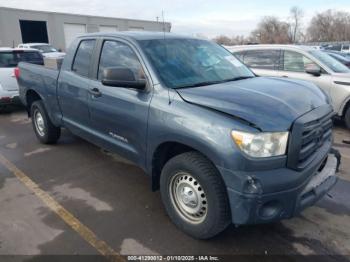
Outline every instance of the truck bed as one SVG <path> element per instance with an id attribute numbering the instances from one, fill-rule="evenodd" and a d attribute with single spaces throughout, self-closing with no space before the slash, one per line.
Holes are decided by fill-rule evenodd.
<path id="1" fill-rule="evenodd" d="M 20 78 L 18 79 L 20 98 L 23 104 L 27 106 L 26 96 L 27 92 L 34 92 L 41 97 L 45 104 L 49 104 L 51 106 L 46 106 L 49 114 L 50 115 L 54 114 L 56 109 L 59 113 L 59 108 L 56 94 L 57 90 L 57 82 L 60 71 L 53 69 L 40 65 L 31 64 L 23 62 L 18 65 L 20 73 Z"/>

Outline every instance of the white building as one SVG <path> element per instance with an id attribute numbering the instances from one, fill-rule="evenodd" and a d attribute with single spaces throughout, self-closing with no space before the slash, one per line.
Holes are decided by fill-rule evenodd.
<path id="1" fill-rule="evenodd" d="M 64 50 L 68 47 L 71 42 L 77 35 L 87 33 L 113 31 L 140 30 L 153 31 L 163 31 L 170 32 L 171 28 L 171 24 L 167 22 L 163 24 L 162 22 L 141 20 L 83 15 L 49 12 L 26 10 L 0 7 L 0 47 L 14 47 L 21 43 L 29 43 L 33 42 L 44 43 L 50 43 L 55 47 Z"/>

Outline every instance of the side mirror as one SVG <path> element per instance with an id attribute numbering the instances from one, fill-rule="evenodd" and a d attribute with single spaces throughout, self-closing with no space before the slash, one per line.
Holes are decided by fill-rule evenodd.
<path id="1" fill-rule="evenodd" d="M 142 79 L 140 80 L 136 80 L 136 78 L 132 70 L 128 68 L 114 67 L 109 67 L 111 68 L 106 68 L 103 70 L 102 79 L 102 84 L 107 86 L 120 87 L 126 88 L 145 89 L 146 85 L 146 80 Z"/>
<path id="2" fill-rule="evenodd" d="M 321 68 L 317 65 L 314 64 L 310 64 L 305 67 L 305 72 L 314 76 L 320 76 L 321 74 Z"/>

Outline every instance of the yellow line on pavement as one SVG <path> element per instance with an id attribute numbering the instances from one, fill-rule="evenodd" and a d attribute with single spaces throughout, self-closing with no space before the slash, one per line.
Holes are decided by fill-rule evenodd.
<path id="1" fill-rule="evenodd" d="M 29 189 L 39 198 L 54 212 L 67 224 L 83 238 L 87 242 L 92 246 L 100 253 L 107 258 L 112 261 L 126 261 L 123 257 L 115 251 L 105 242 L 101 240 L 87 227 L 83 224 L 75 217 L 61 205 L 52 198 L 49 194 L 44 191 L 33 181 L 23 172 L 1 154 L 0 155 L 0 163 L 5 167 L 12 173 Z"/>

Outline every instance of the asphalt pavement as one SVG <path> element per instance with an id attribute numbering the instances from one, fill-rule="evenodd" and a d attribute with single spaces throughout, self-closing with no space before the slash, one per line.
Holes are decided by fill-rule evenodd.
<path id="1" fill-rule="evenodd" d="M 101 243 L 120 255 L 198 255 L 202 254 L 221 255 L 225 254 L 256 255 L 308 255 L 312 254 L 327 255 L 330 260 L 340 259 L 336 255 L 350 255 L 350 145 L 342 142 L 350 139 L 350 132 L 337 122 L 335 129 L 335 146 L 342 154 L 342 163 L 339 175 L 339 181 L 330 193 L 314 206 L 307 209 L 298 217 L 272 224 L 236 227 L 232 226 L 214 239 L 203 241 L 195 240 L 181 232 L 171 223 L 162 206 L 159 192 L 151 193 L 149 179 L 142 170 L 118 156 L 107 152 L 65 131 L 57 145 L 49 146 L 39 144 L 32 130 L 31 123 L 23 110 L 0 114 L 0 209 L 0 255 L 42 255 L 65 254 L 96 255 L 101 253 Z"/>

